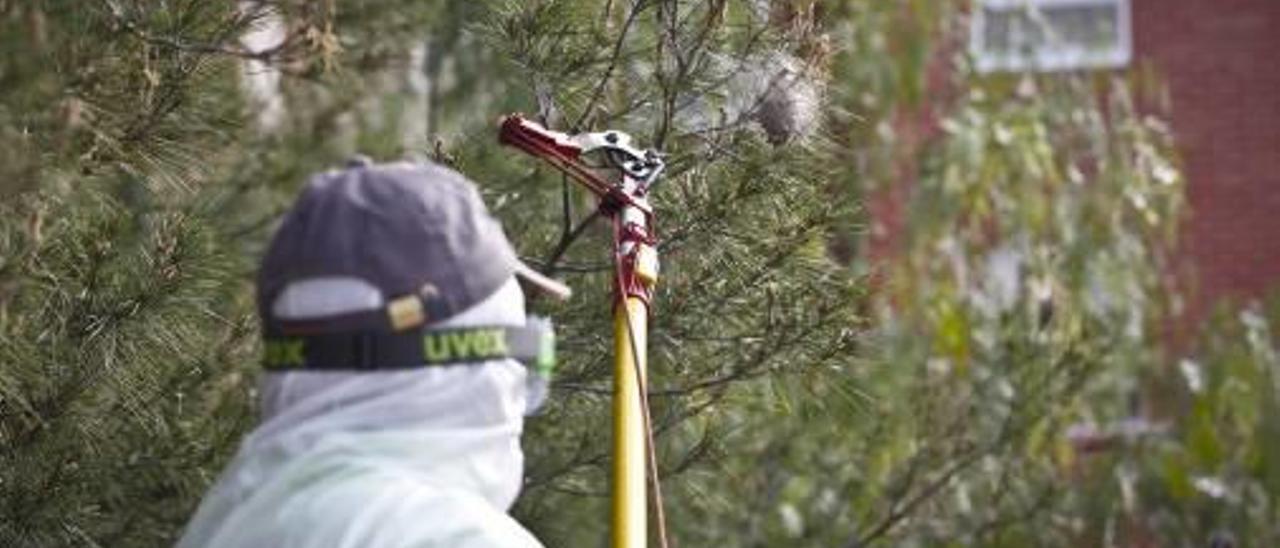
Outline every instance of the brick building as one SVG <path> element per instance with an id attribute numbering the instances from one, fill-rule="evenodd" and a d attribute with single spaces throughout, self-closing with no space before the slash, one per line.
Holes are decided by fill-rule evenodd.
<path id="1" fill-rule="evenodd" d="M 1172 121 L 1187 178 L 1190 213 L 1181 234 L 1182 256 L 1190 265 L 1190 317 L 1201 317 L 1214 302 L 1258 298 L 1280 289 L 1280 0 L 1132 0 L 1133 61 L 1152 64 L 1167 85 L 1173 102 Z"/>
<path id="2" fill-rule="evenodd" d="M 1105 70 L 1132 67 L 1151 69 L 1166 84 L 1172 104 L 1172 123 L 1187 180 L 1188 216 L 1180 231 L 1177 275 L 1187 298 L 1183 326 L 1193 326 L 1218 304 L 1242 302 L 1280 293 L 1280 0 L 975 0 L 969 48 L 980 70 Z"/>

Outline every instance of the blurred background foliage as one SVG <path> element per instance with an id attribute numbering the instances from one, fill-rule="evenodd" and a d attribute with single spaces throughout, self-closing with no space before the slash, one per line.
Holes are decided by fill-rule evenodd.
<path id="1" fill-rule="evenodd" d="M 664 263 L 651 340 L 653 399 L 668 523 L 677 542 L 693 546 L 1031 545 L 1172 546 L 1275 545 L 1280 464 L 1275 306 L 1226 310 L 1193 340 L 1170 344 L 1166 327 L 1181 305 L 1168 274 L 1184 191 L 1158 82 L 1142 73 L 978 75 L 963 49 L 968 3 L 847 0 L 434 2 L 57 0 L 0 2 L 0 493 L 0 544 L 17 546 L 169 544 L 253 420 L 256 335 L 251 282 L 256 260 L 278 217 L 308 174 L 337 165 L 354 153 L 445 162 L 477 181 L 524 256 L 576 286 L 570 303 L 534 302 L 560 324 L 562 367 L 549 410 L 526 425 L 527 484 L 514 513 L 549 546 L 601 545 L 607 537 L 609 353 L 607 233 L 598 222 L 561 255 L 565 229 L 590 216 L 592 203 L 549 170 L 496 144 L 494 120 L 518 110 L 562 130 L 622 129 L 667 152 L 668 175 L 655 192 Z"/>

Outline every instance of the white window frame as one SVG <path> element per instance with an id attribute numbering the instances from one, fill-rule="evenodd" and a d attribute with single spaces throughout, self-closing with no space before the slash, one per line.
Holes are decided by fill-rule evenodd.
<path id="1" fill-rule="evenodd" d="M 999 71 L 1060 71 L 1116 68 L 1128 65 L 1132 58 L 1133 46 L 1133 33 L 1130 0 L 975 0 L 974 11 L 971 18 L 969 50 L 976 69 L 984 73 Z M 1076 6 L 1117 6 L 1118 42 L 1116 47 L 1103 50 L 1065 45 L 1042 47 L 1033 52 L 999 55 L 983 49 L 986 19 L 984 8 L 1005 9 L 1069 7 Z"/>

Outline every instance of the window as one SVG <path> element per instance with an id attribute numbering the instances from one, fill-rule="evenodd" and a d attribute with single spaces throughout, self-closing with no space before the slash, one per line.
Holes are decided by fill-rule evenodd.
<path id="1" fill-rule="evenodd" d="M 1047 71 L 1119 67 L 1128 63 L 1132 53 L 1132 38 L 1129 0 L 976 0 L 972 22 L 970 46 L 977 69 L 982 72 L 1029 70 Z"/>

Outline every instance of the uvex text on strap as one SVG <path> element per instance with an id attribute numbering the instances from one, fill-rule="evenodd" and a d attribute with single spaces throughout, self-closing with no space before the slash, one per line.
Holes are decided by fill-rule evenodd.
<path id="1" fill-rule="evenodd" d="M 555 366 L 555 336 L 551 322 L 545 318 L 530 316 L 523 327 L 503 326 L 489 326 L 435 329 L 420 328 L 398 332 L 371 331 L 298 335 L 267 334 L 264 338 L 263 367 L 271 371 L 311 370 L 343 371 L 398 370 L 462 364 L 509 358 L 521 362 L 538 376 L 549 377 Z"/>

